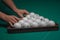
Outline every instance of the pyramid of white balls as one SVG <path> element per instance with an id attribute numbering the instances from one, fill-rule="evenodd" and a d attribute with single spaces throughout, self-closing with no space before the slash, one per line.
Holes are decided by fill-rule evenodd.
<path id="1" fill-rule="evenodd" d="M 33 13 L 35 12 L 31 12 L 31 13 L 18 22 L 13 25 L 13 27 L 18 28 L 26 28 L 39 27 L 44 27 L 51 26 L 55 26 L 55 22 L 51 20 L 47 19 L 49 18 L 45 18 L 42 16 L 38 16 L 40 15 Z"/>

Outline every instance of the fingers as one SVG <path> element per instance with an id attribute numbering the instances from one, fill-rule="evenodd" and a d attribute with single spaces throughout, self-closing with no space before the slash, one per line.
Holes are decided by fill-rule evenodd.
<path id="1" fill-rule="evenodd" d="M 17 10 L 16 12 L 21 18 L 25 17 L 22 15 L 24 14 L 28 15 L 30 13 L 28 11 L 24 10 Z"/>
<path id="2" fill-rule="evenodd" d="M 10 21 L 9 23 L 11 27 L 12 26 L 13 28 L 13 25 Z"/>
<path id="3" fill-rule="evenodd" d="M 13 15 L 11 18 L 11 19 L 15 24 L 17 21 Z"/>
<path id="4" fill-rule="evenodd" d="M 19 21 L 20 19 L 18 17 L 14 16 L 10 16 L 9 19 L 12 24 L 13 24 Z"/>
<path id="5" fill-rule="evenodd" d="M 10 19 L 9 18 L 9 22 L 13 23 L 12 24 L 16 23 L 14 20 Z"/>
<path id="6" fill-rule="evenodd" d="M 12 16 L 18 21 L 21 19 L 15 16 Z"/>
<path id="7" fill-rule="evenodd" d="M 18 13 L 18 14 L 22 19 L 24 17 L 23 14 Z"/>
<path id="8" fill-rule="evenodd" d="M 24 13 L 28 15 L 30 13 L 28 11 L 24 10 Z"/>

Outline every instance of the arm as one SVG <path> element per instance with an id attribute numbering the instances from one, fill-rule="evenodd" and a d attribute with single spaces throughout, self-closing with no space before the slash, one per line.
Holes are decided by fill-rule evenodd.
<path id="1" fill-rule="evenodd" d="M 17 20 L 21 20 L 15 16 L 11 15 L 6 15 L 5 13 L 1 12 L 0 13 L 0 19 L 1 19 L 7 22 L 12 26 L 12 24 L 16 23 L 17 22 L 19 21 Z"/>
<path id="2" fill-rule="evenodd" d="M 0 12 L 0 18 L 1 20 L 4 16 L 8 16 L 2 12 Z"/>
<path id="3" fill-rule="evenodd" d="M 23 10 L 16 8 L 16 7 L 13 2 L 12 0 L 3 0 L 9 7 L 21 17 L 23 17 L 22 13 L 23 14 L 28 14 L 29 12 L 25 10 Z"/>
<path id="4" fill-rule="evenodd" d="M 13 11 L 17 11 L 17 9 L 14 3 L 13 4 L 13 0 L 3 0 L 5 4 L 6 3 Z"/>

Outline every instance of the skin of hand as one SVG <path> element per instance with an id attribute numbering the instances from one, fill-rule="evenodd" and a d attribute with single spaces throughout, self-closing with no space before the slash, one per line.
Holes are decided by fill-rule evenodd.
<path id="1" fill-rule="evenodd" d="M 15 12 L 21 17 L 23 17 L 23 14 L 29 14 L 29 12 L 25 10 L 18 9 L 15 5 L 13 1 L 14 0 L 3 0 L 4 4 L 5 3 Z"/>
<path id="2" fill-rule="evenodd" d="M 12 15 L 7 15 L 1 12 L 0 13 L 0 18 L 9 23 L 11 27 L 14 23 L 15 23 L 19 21 L 21 19 L 17 17 Z"/>
<path id="3" fill-rule="evenodd" d="M 29 15 L 28 14 L 30 13 L 26 10 L 23 10 L 17 9 L 15 12 L 21 17 L 23 18 L 23 14 Z"/>

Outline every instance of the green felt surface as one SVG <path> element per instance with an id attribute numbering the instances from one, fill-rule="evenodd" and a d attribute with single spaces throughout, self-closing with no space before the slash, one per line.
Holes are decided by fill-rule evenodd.
<path id="1" fill-rule="evenodd" d="M 17 7 L 17 8 L 21 9 L 25 9 L 29 11 L 30 12 L 34 12 L 40 15 L 50 19 L 51 20 L 53 20 L 59 24 L 59 28 L 60 26 L 60 0 L 13 0 Z M 60 29 L 57 31 L 53 31 L 41 32 L 37 32 L 23 33 L 18 33 L 14 34 L 16 33 L 12 34 L 8 34 L 7 32 L 7 28 L 4 28 L 4 26 L 0 26 L 0 40 L 60 40 Z M 0 10 L 4 11 L 5 12 L 9 15 L 13 15 L 17 16 L 16 13 L 15 13 L 10 9 L 3 3 L 2 4 L 1 0 L 0 1 Z M 4 21 L 0 20 L 0 24 L 3 25 L 7 25 L 8 23 Z"/>

